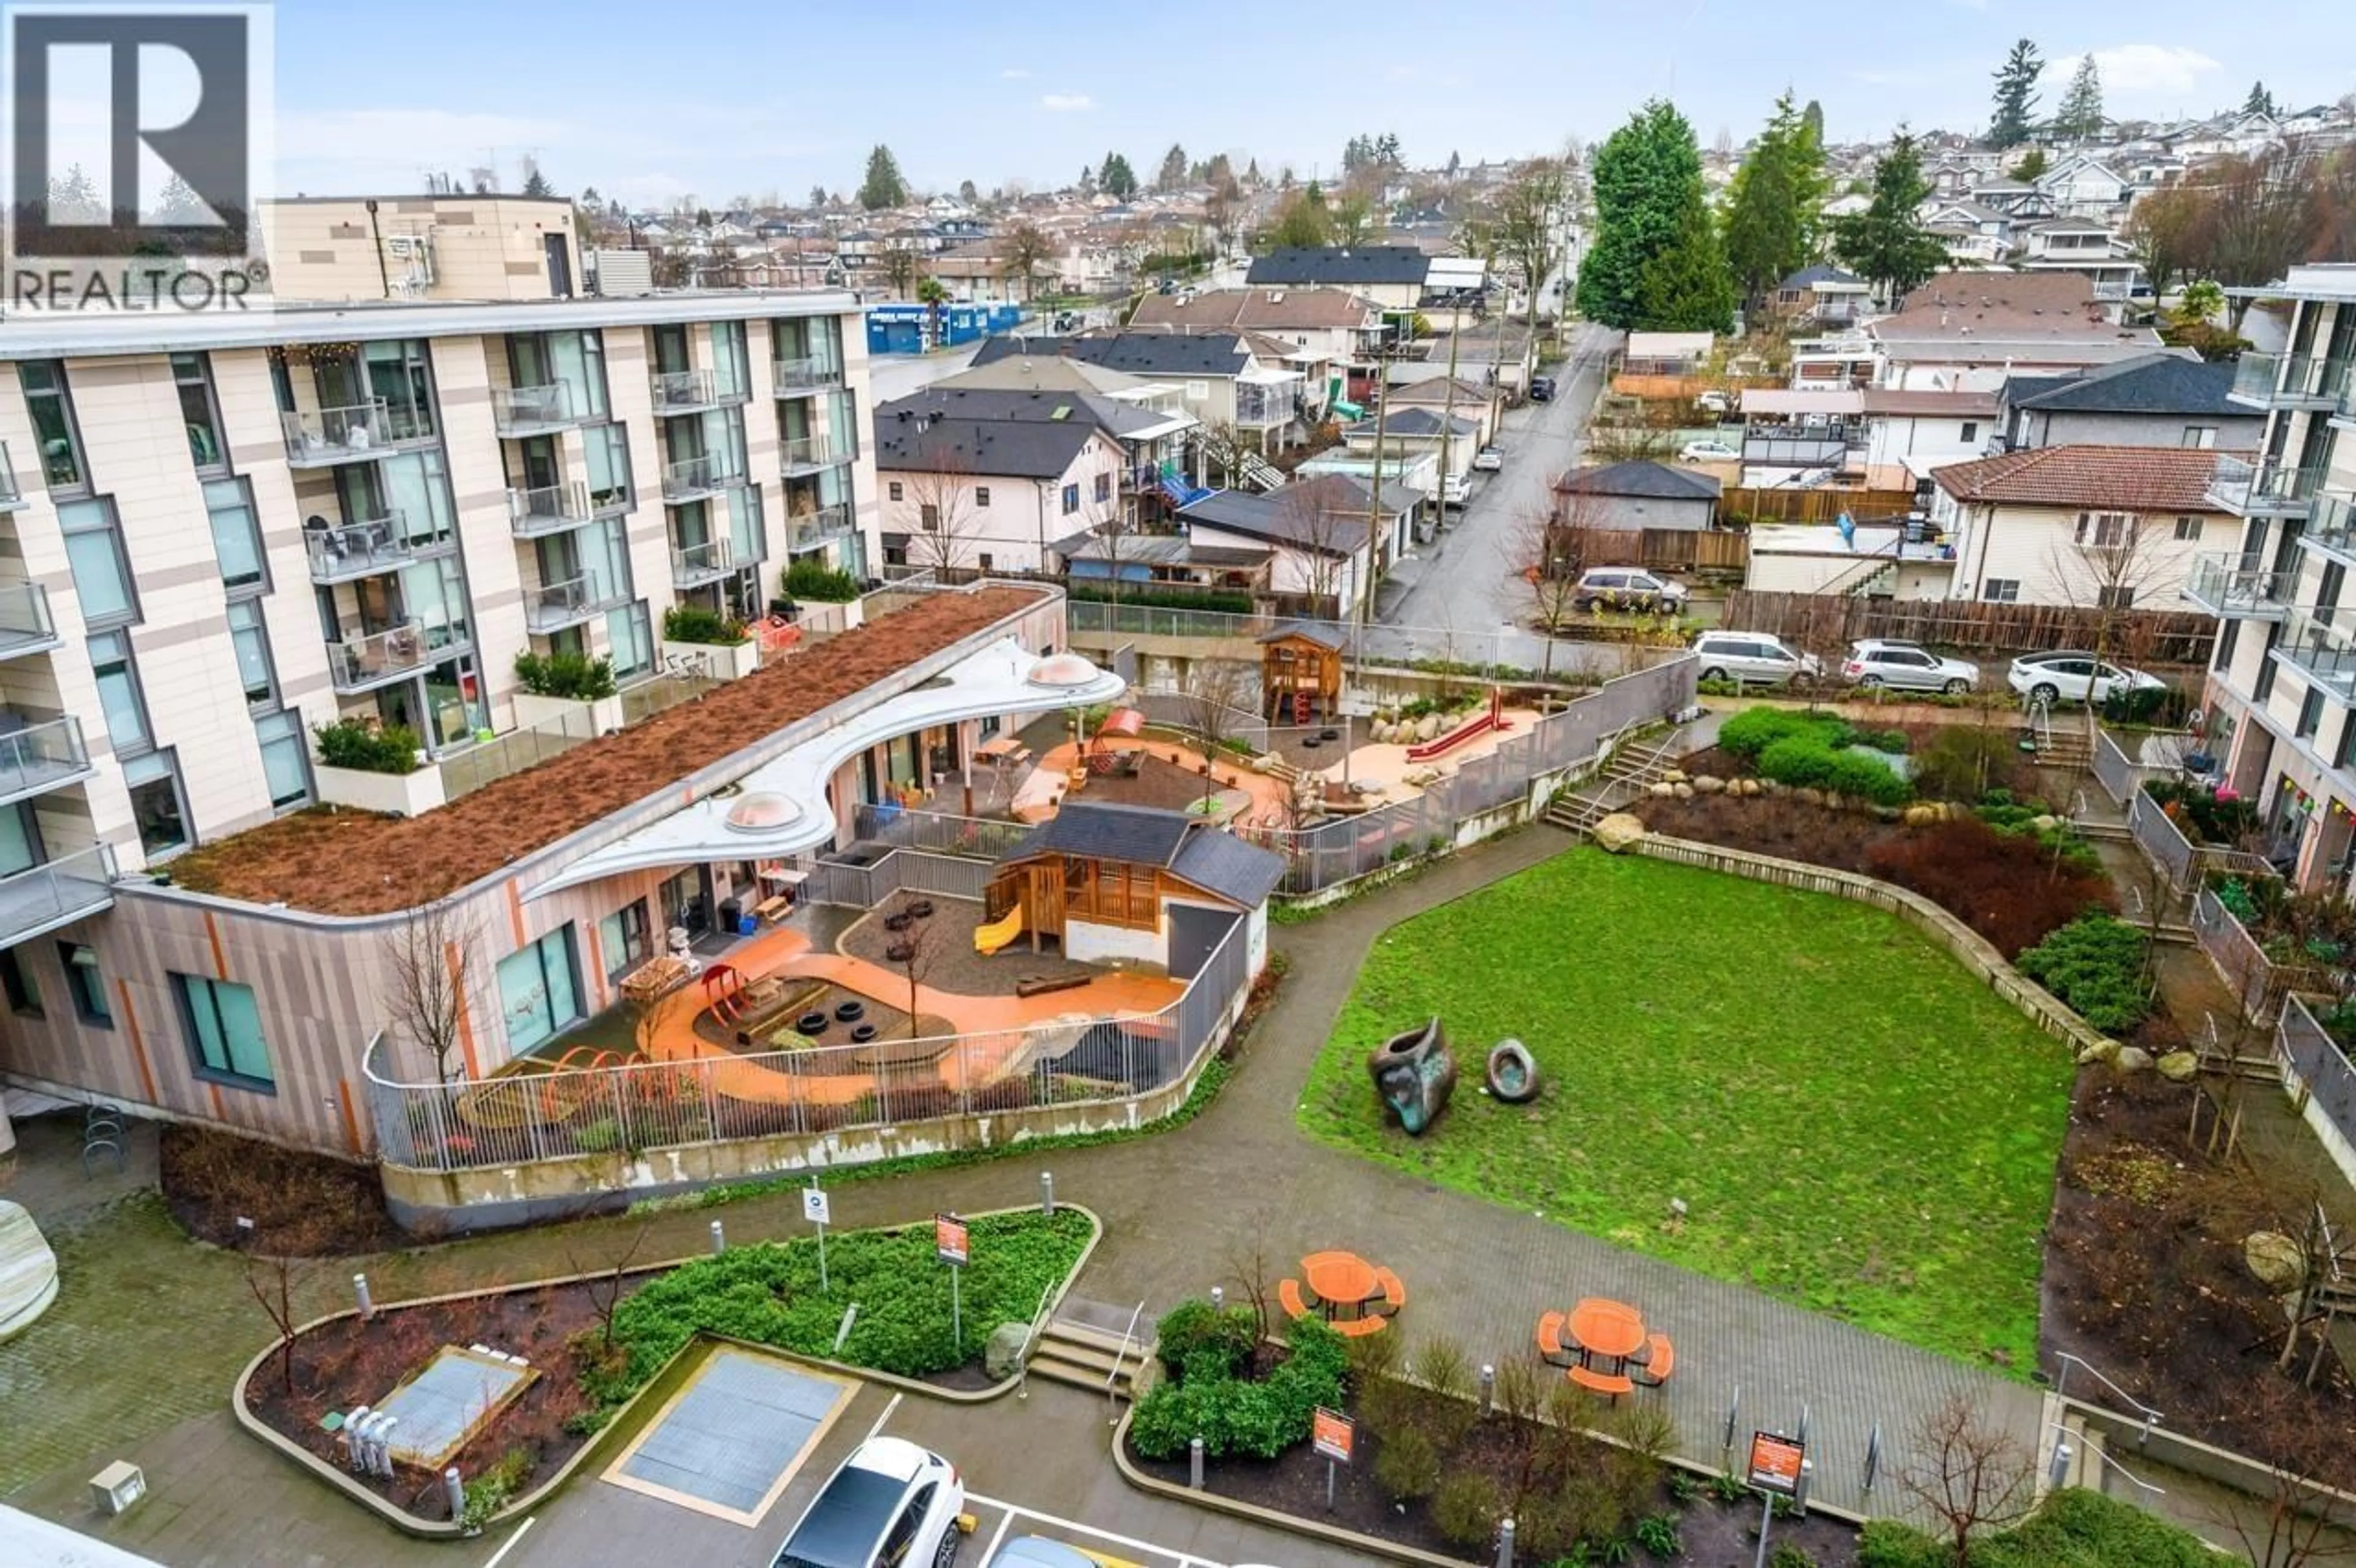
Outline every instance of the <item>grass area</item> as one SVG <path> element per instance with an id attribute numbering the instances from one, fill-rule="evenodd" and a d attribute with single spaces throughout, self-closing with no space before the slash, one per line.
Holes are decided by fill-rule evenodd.
<path id="1" fill-rule="evenodd" d="M 1957 1358 L 2033 1367 L 2040 1253 L 2073 1069 L 2066 1052 L 1896 918 L 1847 901 L 1582 848 L 1402 923 L 1378 940 L 1306 1089 L 1298 1119 L 1312 1136 L 1391 1165 Z M 1453 1040 L 1462 1075 L 1451 1108 L 1422 1140 L 1386 1125 L 1363 1063 L 1379 1040 L 1437 1012 Z M 1547 1084 L 1535 1106 L 1505 1107 L 1480 1091 L 1486 1048 L 1509 1034 L 1526 1042 Z M 1673 1197 L 1690 1206 L 1681 1225 L 1669 1222 Z"/>

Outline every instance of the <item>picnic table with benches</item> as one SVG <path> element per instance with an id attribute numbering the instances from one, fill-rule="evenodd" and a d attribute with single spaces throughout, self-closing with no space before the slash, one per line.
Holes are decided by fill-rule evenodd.
<path id="1" fill-rule="evenodd" d="M 1404 1285 L 1393 1270 L 1374 1265 L 1353 1253 L 1325 1250 L 1302 1259 L 1301 1281 L 1288 1277 L 1279 1283 L 1279 1301 L 1290 1317 L 1300 1318 L 1317 1311 L 1341 1335 L 1355 1338 L 1380 1332 L 1406 1302 Z"/>
<path id="2" fill-rule="evenodd" d="M 1631 1306 L 1603 1298 L 1584 1298 L 1569 1312 L 1548 1311 L 1538 1317 L 1536 1335 L 1538 1352 L 1550 1364 L 1564 1367 L 1571 1383 L 1614 1399 L 1639 1386 L 1658 1386 L 1668 1379 L 1674 1367 L 1674 1348 L 1667 1335 L 1648 1331 L 1639 1312 Z"/>

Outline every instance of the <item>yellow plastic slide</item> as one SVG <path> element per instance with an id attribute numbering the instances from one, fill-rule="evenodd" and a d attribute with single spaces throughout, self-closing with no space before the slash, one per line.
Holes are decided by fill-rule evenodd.
<path id="1" fill-rule="evenodd" d="M 977 926 L 974 935 L 975 947 L 978 953 L 984 955 L 993 955 L 1021 935 L 1023 925 L 1023 910 L 1019 901 L 1001 920 Z"/>

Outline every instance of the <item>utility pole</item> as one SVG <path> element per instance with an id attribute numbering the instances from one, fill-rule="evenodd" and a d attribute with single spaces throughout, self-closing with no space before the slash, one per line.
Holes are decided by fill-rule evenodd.
<path id="1" fill-rule="evenodd" d="M 1462 297 L 1459 290 L 1452 300 L 1450 350 L 1446 374 L 1447 381 L 1443 408 L 1443 421 L 1440 449 L 1440 515 L 1435 527 L 1435 534 L 1447 528 L 1446 506 L 1446 483 L 1451 472 L 1452 443 L 1453 407 L 1462 330 Z"/>
<path id="2" fill-rule="evenodd" d="M 1387 369 L 1386 362 L 1378 392 L 1376 428 L 1369 499 L 1365 521 L 1365 549 L 1368 575 L 1372 575 L 1376 550 L 1376 541 L 1381 520 L 1387 415 Z M 1350 613 L 1350 657 L 1363 654 L 1364 607 L 1372 584 L 1358 582 L 1354 555 L 1352 574 L 1354 593 Z M 1353 748 L 1352 726 L 1345 712 L 1342 716 L 1344 754 L 1342 784 L 1346 794 L 1351 783 L 1350 758 Z M 1337 708 L 1340 704 L 1340 691 L 1337 688 Z"/>

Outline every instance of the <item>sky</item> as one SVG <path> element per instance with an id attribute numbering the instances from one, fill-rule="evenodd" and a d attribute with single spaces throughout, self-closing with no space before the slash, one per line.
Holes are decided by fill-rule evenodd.
<path id="1" fill-rule="evenodd" d="M 398 5 L 282 0 L 276 6 L 276 146 L 283 195 L 414 191 L 427 171 L 493 166 L 511 190 L 527 155 L 567 194 L 589 186 L 634 206 L 782 196 L 856 189 L 869 148 L 887 143 L 918 190 L 1062 186 L 1116 149 L 1148 180 L 1168 147 L 1257 158 L 1265 174 L 1333 175 L 1350 134 L 1394 132 L 1411 165 L 1523 156 L 1601 137 L 1646 98 L 1667 95 L 1687 113 L 1703 144 L 1748 138 L 1784 87 L 1823 103 L 1832 142 L 1878 139 L 1894 127 L 1968 129 L 1986 122 L 1990 74 L 2016 37 L 2031 37 L 2048 59 L 2044 105 L 2050 110 L 2078 56 L 2094 52 L 2114 116 L 2157 117 L 2235 107 L 2258 78 L 2286 105 L 2305 106 L 2356 91 L 2347 0 L 1826 0 L 1798 6 L 1748 0 L 1494 0 L 1464 7 L 1372 0 L 1330 10 L 1209 0 L 1153 4 L 950 5 L 932 0 L 404 0 Z"/>

